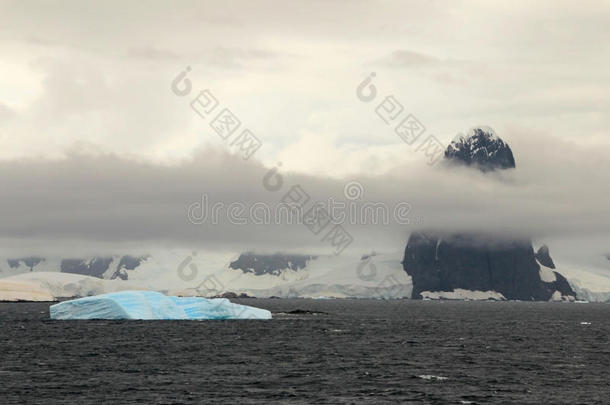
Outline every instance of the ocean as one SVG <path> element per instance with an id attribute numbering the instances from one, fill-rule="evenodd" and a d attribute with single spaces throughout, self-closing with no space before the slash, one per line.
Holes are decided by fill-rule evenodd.
<path id="1" fill-rule="evenodd" d="M 610 397 L 610 304 L 376 300 L 239 299 L 232 301 L 271 310 L 275 319 L 268 321 L 54 321 L 49 319 L 49 303 L 0 303 L 0 402 L 4 404 L 99 403 L 153 404 L 210 403 L 388 403 L 445 404 L 607 404 Z"/>

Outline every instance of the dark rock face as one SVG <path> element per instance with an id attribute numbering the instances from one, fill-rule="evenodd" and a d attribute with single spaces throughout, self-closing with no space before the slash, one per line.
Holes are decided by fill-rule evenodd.
<path id="1" fill-rule="evenodd" d="M 26 266 L 30 268 L 30 271 L 33 271 L 33 268 L 44 260 L 44 258 L 36 257 L 24 257 L 26 258 L 11 259 L 7 259 L 8 264 L 11 268 L 15 268 L 19 267 L 20 263 L 24 263 Z"/>
<path id="2" fill-rule="evenodd" d="M 133 270 L 137 268 L 144 261 L 149 257 L 145 256 L 136 257 L 127 255 L 121 257 L 121 259 L 115 271 L 111 276 L 110 279 L 114 279 L 119 278 L 123 280 L 128 280 L 128 274 L 127 270 Z"/>
<path id="3" fill-rule="evenodd" d="M 306 267 L 307 263 L 311 260 L 316 259 L 316 256 L 291 254 L 266 254 L 242 253 L 236 261 L 230 263 L 230 268 L 235 269 L 239 269 L 246 273 L 253 273 L 257 275 L 270 274 L 275 275 L 279 275 L 281 271 L 285 269 L 298 270 Z"/>
<path id="4" fill-rule="evenodd" d="M 505 298 L 519 300 L 549 300 L 557 290 L 564 296 L 576 296 L 566 279 L 561 274 L 554 272 L 556 280 L 548 283 L 541 280 L 539 263 L 550 268 L 555 268 L 547 247 L 543 246 L 535 254 L 530 239 L 501 239 L 494 236 L 470 233 L 414 232 L 410 237 L 405 250 L 403 268 L 412 278 L 413 284 L 412 298 L 422 299 L 422 291 L 444 291 L 449 292 L 458 289 L 485 291 L 492 290 L 503 294 Z M 510 147 L 488 127 L 472 128 L 468 133 L 452 142 L 444 153 L 448 163 L 467 165 L 484 172 L 515 168 L 515 161 Z"/>
<path id="5" fill-rule="evenodd" d="M 483 171 L 489 171 L 499 169 L 515 168 L 516 166 L 512 151 L 508 145 L 503 140 L 499 138 L 491 128 L 486 127 L 472 128 L 466 136 L 462 136 L 453 141 L 447 148 L 445 152 L 445 157 L 448 162 L 470 166 L 474 166 Z"/>
<path id="6" fill-rule="evenodd" d="M 554 269 L 556 268 L 554 263 L 551 257 L 550 256 L 549 249 L 547 245 L 542 245 L 538 250 L 536 253 L 536 258 L 540 264 L 544 266 L 549 268 Z"/>
<path id="7" fill-rule="evenodd" d="M 544 283 L 547 284 L 553 284 L 555 290 L 560 292 L 564 295 L 570 295 L 576 298 L 577 297 L 576 293 L 572 288 L 566 278 L 558 272 L 554 271 L 553 273 L 555 274 L 556 280 L 554 283 Z"/>
<path id="8" fill-rule="evenodd" d="M 67 273 L 79 274 L 101 278 L 114 279 L 118 278 L 124 280 L 128 280 L 128 271 L 135 269 L 150 256 L 142 256 L 138 257 L 127 255 L 120 257 L 117 267 L 110 268 L 114 260 L 120 256 L 110 257 L 94 257 L 86 259 L 74 258 L 66 259 L 62 259 L 59 268 L 50 268 L 49 271 L 59 271 Z M 30 271 L 34 271 L 39 264 L 46 262 L 45 258 L 34 256 L 30 257 L 7 259 L 7 262 L 10 268 L 17 268 L 22 264 L 29 267 Z"/>
<path id="9" fill-rule="evenodd" d="M 112 257 L 98 257 L 90 260 L 76 259 L 63 259 L 60 266 L 61 272 L 79 274 L 102 278 L 104 273 L 107 271 L 109 266 L 112 261 Z"/>
<path id="10" fill-rule="evenodd" d="M 491 290 L 502 293 L 507 299 L 522 300 L 549 300 L 555 291 L 560 291 L 564 295 L 576 296 L 564 277 L 556 273 L 557 281 L 549 284 L 541 281 L 534 251 L 530 240 L 499 240 L 480 235 L 462 234 L 443 235 L 417 232 L 412 234 L 405 250 L 403 265 L 404 269 L 412 278 L 414 287 L 412 297 L 420 299 L 422 291 L 452 291 L 458 288 L 469 290 L 487 291 Z"/>
<path id="11" fill-rule="evenodd" d="M 104 278 L 104 275 L 109 269 L 113 272 L 106 278 L 111 279 L 119 278 L 123 280 L 128 280 L 128 275 L 127 270 L 132 270 L 139 266 L 147 258 L 146 256 L 136 257 L 126 255 L 121 257 L 119 263 L 115 269 L 110 269 L 110 266 L 113 261 L 113 257 L 95 257 L 89 260 L 77 259 L 63 259 L 60 268 L 61 272 L 86 275 L 100 278 Z"/>

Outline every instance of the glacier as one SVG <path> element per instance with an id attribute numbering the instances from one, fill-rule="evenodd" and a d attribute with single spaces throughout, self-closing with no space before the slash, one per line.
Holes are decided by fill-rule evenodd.
<path id="1" fill-rule="evenodd" d="M 103 319 L 116 320 L 121 319 L 144 320 L 195 320 L 218 319 L 272 319 L 271 314 L 268 310 L 232 303 L 227 298 L 208 299 L 200 297 L 185 297 L 169 296 L 153 291 L 121 291 L 82 298 L 61 302 L 50 307 L 50 318 L 58 320 L 89 319 Z"/>
<path id="2" fill-rule="evenodd" d="M 289 268 L 283 269 L 274 274 L 257 274 L 235 269 L 228 265 L 239 256 L 234 252 L 199 251 L 196 255 L 186 250 L 158 251 L 130 273 L 128 280 L 116 279 L 104 279 L 85 275 L 54 271 L 60 262 L 47 259 L 38 265 L 31 271 L 21 263 L 19 269 L 7 267 L 0 257 L 0 301 L 55 301 L 130 290 L 141 290 L 156 291 L 168 296 L 211 297 L 227 292 L 242 293 L 261 298 L 274 296 L 286 298 L 296 297 L 305 298 L 396 298 L 411 297 L 413 285 L 410 275 L 404 270 L 401 262 L 404 256 L 402 251 L 379 253 L 365 259 L 358 253 L 345 253 L 339 256 L 320 256 L 315 260 L 310 260 L 305 267 L 296 271 Z M 567 276 L 579 299 L 604 302 L 610 299 L 610 260 L 600 256 L 599 262 L 572 262 L 556 259 L 557 271 Z M 193 280 L 182 280 L 177 269 L 187 255 L 196 269 Z M 542 280 L 551 280 L 551 271 L 542 268 L 539 275 Z"/>

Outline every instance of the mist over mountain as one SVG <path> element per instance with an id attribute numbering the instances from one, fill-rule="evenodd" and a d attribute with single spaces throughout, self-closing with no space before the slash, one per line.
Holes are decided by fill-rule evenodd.
<path id="1" fill-rule="evenodd" d="M 546 301 L 553 299 L 575 300 L 576 295 L 564 276 L 555 271 L 545 273 L 541 266 L 551 269 L 555 268 L 547 246 L 543 246 L 535 254 L 531 240 L 524 238 L 512 239 L 494 235 L 492 227 L 488 232 L 473 232 L 452 233 L 417 231 L 411 234 L 405 250 L 403 265 L 405 270 L 413 279 L 413 298 L 421 298 L 429 293 L 450 292 L 460 289 L 501 293 L 507 299 Z M 464 164 L 482 172 L 511 169 L 516 167 L 512 152 L 509 146 L 489 127 L 478 127 L 470 130 L 467 135 L 459 138 L 446 148 L 445 159 L 452 164 Z"/>
<path id="2" fill-rule="evenodd" d="M 150 1 L 98 0 L 0 0 L 0 191 L 0 404 L 314 403 L 547 404 L 605 405 L 609 402 L 610 268 L 610 0 L 567 1 L 309 0 Z"/>
<path id="3" fill-rule="evenodd" d="M 233 247 L 235 251 L 294 251 L 296 246 L 303 254 L 326 254 L 325 245 L 302 225 L 282 223 L 256 224 L 249 215 L 248 209 L 263 202 L 273 209 L 293 186 L 299 185 L 310 195 L 310 202 L 334 200 L 361 206 L 366 203 L 383 203 L 391 210 L 399 203 L 410 203 L 409 224 L 387 223 L 350 223 L 346 228 L 354 237 L 353 247 L 362 251 L 403 249 L 410 232 L 415 229 L 495 232 L 545 240 L 561 238 L 580 244 L 572 253 L 589 250 L 591 254 L 607 254 L 610 220 L 606 213 L 610 201 L 604 187 L 610 165 L 602 147 L 595 148 L 538 133 L 532 134 L 513 130 L 508 132 L 519 169 L 481 171 L 462 164 L 429 166 L 412 150 L 404 150 L 405 159 L 397 159 L 393 169 L 385 173 L 360 173 L 340 178 L 320 177 L 284 170 L 284 166 L 265 165 L 256 161 L 246 161 L 223 150 L 203 148 L 178 165 L 160 165 L 112 155 L 75 152 L 60 160 L 33 159 L 0 162 L 0 170 L 12 175 L 0 177 L 0 187 L 10 191 L 11 198 L 0 201 L 4 226 L 0 233 L 0 249 L 4 257 L 56 256 L 68 258 L 126 254 L 138 256 L 158 249 L 183 247 L 195 249 L 205 246 Z M 202 203 L 203 194 L 208 198 L 208 221 L 194 225 L 186 218 L 189 206 Z M 268 191 L 262 180 L 275 167 L 283 182 L 280 191 Z M 344 186 L 353 179 L 362 185 L 363 193 L 359 200 L 348 200 L 344 194 Z M 245 224 L 230 223 L 228 207 L 233 203 L 243 203 Z M 216 223 L 211 222 L 211 210 L 214 203 L 225 205 Z M 560 188 L 555 178 L 562 178 Z"/>
<path id="4" fill-rule="evenodd" d="M 61 161 L 32 160 L 0 163 L 13 176 L 0 178 L 0 184 L 11 190 L 11 198 L 0 201 L 5 223 L 0 251 L 8 260 L 4 274 L 35 270 L 65 271 L 105 278 L 130 279 L 139 258 L 158 257 L 169 249 L 220 249 L 235 252 L 235 268 L 255 274 L 277 273 L 296 266 L 296 274 L 303 269 L 301 258 L 332 255 L 332 247 L 302 224 L 275 223 L 257 224 L 243 211 L 244 224 L 229 220 L 227 207 L 235 201 L 249 207 L 262 203 L 274 208 L 296 184 L 308 193 L 311 202 L 332 199 L 359 207 L 368 203 L 381 203 L 389 207 L 408 201 L 411 208 L 408 223 L 344 223 L 345 228 L 353 237 L 353 242 L 343 254 L 361 255 L 374 250 L 385 254 L 402 250 L 417 232 L 431 235 L 431 246 L 439 242 L 440 261 L 424 265 L 426 269 L 451 261 L 445 254 L 459 255 L 455 242 L 462 234 L 491 247 L 493 241 L 512 240 L 525 249 L 505 257 L 523 257 L 530 271 L 527 278 L 535 280 L 534 270 L 539 263 L 552 269 L 560 256 L 560 274 L 570 270 L 570 279 L 589 280 L 580 269 L 589 271 L 589 262 L 607 252 L 607 242 L 602 231 L 609 217 L 605 216 L 607 194 L 602 187 L 592 188 L 601 192 L 594 198 L 581 198 L 578 190 L 598 183 L 604 176 L 583 164 L 573 165 L 565 157 L 568 152 L 576 157 L 597 156 L 596 164 L 604 161 L 599 151 L 567 144 L 555 138 L 511 132 L 511 137 L 519 142 L 510 145 L 488 127 L 476 127 L 453 141 L 446 149 L 444 163 L 434 167 L 411 161 L 385 174 L 354 176 L 362 187 L 362 194 L 358 200 L 348 200 L 343 192 L 348 179 L 320 178 L 269 167 L 255 161 L 248 161 L 219 150 L 203 150 L 178 166 L 164 166 L 124 159 L 114 156 L 76 153 Z M 564 297 L 574 293 L 562 285 L 544 284 L 527 293 L 515 293 L 514 287 L 501 287 L 510 296 L 527 296 L 544 300 L 555 286 Z M 194 223 L 188 219 L 189 207 L 202 208 L 202 195 L 207 195 L 208 203 L 208 222 Z M 275 173 L 283 181 L 280 191 L 267 191 L 263 182 L 268 173 Z M 530 256 L 531 239 L 542 240 L 552 248 L 553 258 L 543 249 Z M 211 221 L 211 205 L 221 203 L 225 207 L 216 223 Z M 405 272 L 417 280 L 423 254 Z M 549 173 L 561 176 L 575 191 L 557 187 Z M 431 286 L 425 288 L 467 288 L 467 283 L 457 282 Z M 603 281 L 606 268 L 596 263 L 591 269 Z M 553 149 L 553 159 L 545 159 L 540 150 Z M 517 166 L 512 152 L 514 144 L 520 152 Z M 553 249 L 557 239 L 562 239 L 561 248 Z M 596 287 L 587 281 L 580 289 Z M 578 204 L 583 208 L 575 211 L 571 204 Z M 481 274 L 492 274 L 487 267 Z M 481 287 L 497 288 L 493 283 Z"/>

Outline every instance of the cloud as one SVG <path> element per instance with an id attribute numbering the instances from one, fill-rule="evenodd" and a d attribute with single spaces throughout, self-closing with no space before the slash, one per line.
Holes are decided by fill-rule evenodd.
<path id="1" fill-rule="evenodd" d="M 552 236 L 593 241 L 591 250 L 606 250 L 607 232 L 608 129 L 609 53 L 603 51 L 609 40 L 607 2 L 592 2 L 587 5 L 549 2 L 503 4 L 475 1 L 445 3 L 389 1 L 381 7 L 373 2 L 319 1 L 295 3 L 233 1 L 213 8 L 193 1 L 169 6 L 163 2 L 129 3 L 114 1 L 93 4 L 65 1 L 61 6 L 4 1 L 0 11 L 7 22 L 2 29 L 0 130 L 1 185 L 11 192 L 0 203 L 3 225 L 0 235 L 6 247 L 52 246 L 65 250 L 77 245 L 120 247 L 134 244 L 227 245 L 243 247 L 324 249 L 319 238 L 299 226 L 196 226 L 185 220 L 185 208 L 206 193 L 215 201 L 274 202 L 282 196 L 261 188 L 261 178 L 270 168 L 219 152 L 227 145 L 188 107 L 197 90 L 208 89 L 265 143 L 259 157 L 269 166 L 281 161 L 286 187 L 300 183 L 316 201 L 342 197 L 344 184 L 355 179 L 364 186 L 364 201 L 412 204 L 412 216 L 423 223 L 350 226 L 356 248 L 402 248 L 410 231 L 421 226 L 436 229 L 490 229 L 542 238 Z M 374 112 L 380 101 L 391 94 L 435 136 L 446 141 L 476 122 L 490 125 L 514 147 L 518 168 L 512 173 L 486 175 L 461 169 L 429 168 L 420 154 L 407 146 Z M 367 104 L 355 98 L 355 88 L 370 71 L 370 61 L 375 61 L 377 100 Z M 181 98 L 170 92 L 170 82 L 188 64 L 195 93 Z"/>
<path id="2" fill-rule="evenodd" d="M 199 56 L 203 62 L 220 67 L 241 68 L 247 68 L 251 67 L 253 63 L 259 62 L 276 64 L 281 57 L 289 55 L 271 51 L 272 50 L 259 49 L 229 48 L 219 47 L 203 53 Z"/>
<path id="3" fill-rule="evenodd" d="M 0 124 L 1 124 L 11 118 L 15 115 L 15 113 L 12 109 L 7 106 L 0 103 Z"/>
<path id="4" fill-rule="evenodd" d="M 438 67 L 448 62 L 440 60 L 440 59 L 426 54 L 408 50 L 398 50 L 393 52 L 389 55 L 383 58 L 379 59 L 376 63 L 380 65 L 396 68 L 409 68 L 432 67 Z"/>
<path id="5" fill-rule="evenodd" d="M 279 59 L 289 55 L 264 49 L 231 48 L 219 47 L 194 53 L 184 53 L 180 54 L 174 51 L 167 49 L 162 49 L 151 46 L 130 48 L 127 53 L 129 57 L 144 60 L 174 62 L 180 60 L 186 63 L 191 63 L 194 61 L 210 66 L 229 68 L 243 68 L 250 67 L 252 63 L 261 62 L 276 63 Z"/>
<path id="6" fill-rule="evenodd" d="M 380 58 L 371 63 L 372 66 L 379 68 L 389 68 L 399 70 L 408 70 L 423 76 L 444 85 L 467 85 L 476 73 L 476 64 L 469 61 L 454 59 L 442 59 L 431 55 L 410 50 L 400 49 L 392 52 L 388 55 Z"/>
<path id="7" fill-rule="evenodd" d="M 401 203 L 409 203 L 409 224 L 397 222 L 393 216 L 387 224 L 360 220 L 344 222 L 344 227 L 354 236 L 353 251 L 402 249 L 410 231 L 421 228 L 448 231 L 484 231 L 501 235 L 539 238 L 595 238 L 600 254 L 608 251 L 610 220 L 606 214 L 610 198 L 606 191 L 606 174 L 610 168 L 610 160 L 603 150 L 545 135 L 514 131 L 505 135 L 515 152 L 518 169 L 499 173 L 483 173 L 467 168 L 427 165 L 423 156 L 406 164 L 399 163 L 383 177 L 357 172 L 347 178 L 333 179 L 280 171 L 283 181 L 281 191 L 269 191 L 262 182 L 270 168 L 218 150 L 205 149 L 179 165 L 165 166 L 127 159 L 112 155 L 74 153 L 61 160 L 27 160 L 2 162 L 0 171 L 12 175 L 0 177 L 0 186 L 7 191 L 7 197 L 0 202 L 3 226 L 0 235 L 5 246 L 47 243 L 65 248 L 69 241 L 77 240 L 82 245 L 114 245 L 118 249 L 129 244 L 204 247 L 222 246 L 243 250 L 332 250 L 302 224 L 272 223 L 258 224 L 249 219 L 245 225 L 237 224 L 228 219 L 227 210 L 232 203 L 241 203 L 248 209 L 258 202 L 274 207 L 292 186 L 299 185 L 310 196 L 310 201 L 355 201 L 356 207 L 366 203 L 383 203 L 391 210 Z M 187 207 L 201 201 L 205 194 L 209 204 L 219 203 L 223 206 L 219 222 L 194 224 L 187 220 Z M 362 187 L 359 200 L 348 200 L 344 194 L 344 186 L 351 181 L 357 181 Z"/>
<path id="8" fill-rule="evenodd" d="M 160 49 L 153 47 L 141 47 L 139 48 L 132 48 L 128 50 L 128 54 L 130 57 L 137 58 L 156 60 L 172 60 L 181 57 L 173 51 L 165 49 Z"/>

